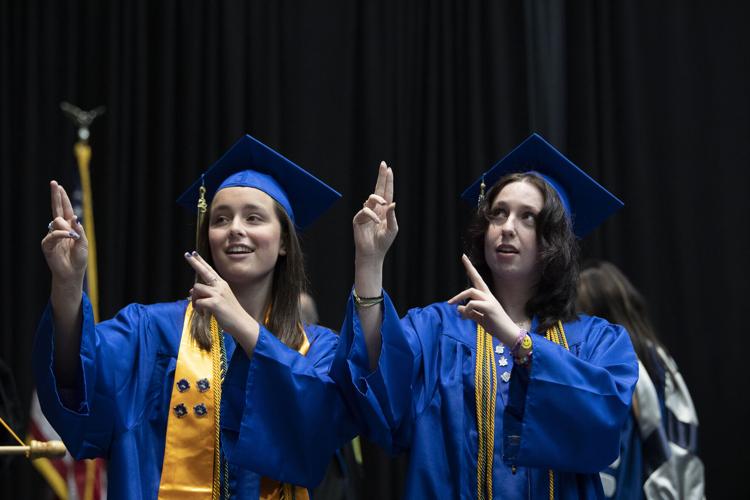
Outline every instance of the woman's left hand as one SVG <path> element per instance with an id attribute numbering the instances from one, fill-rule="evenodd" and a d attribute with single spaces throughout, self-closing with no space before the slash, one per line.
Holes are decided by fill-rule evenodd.
<path id="1" fill-rule="evenodd" d="M 190 292 L 190 296 L 194 309 L 200 312 L 214 315 L 219 325 L 238 340 L 238 335 L 244 335 L 248 329 L 257 331 L 259 327 L 257 321 L 241 306 L 229 285 L 197 252 L 184 254 L 187 261 L 204 283 L 195 283 Z"/>
<path id="2" fill-rule="evenodd" d="M 473 286 L 461 292 L 449 300 L 449 304 L 460 304 L 468 300 L 464 305 L 458 305 L 458 312 L 463 318 L 470 319 L 481 325 L 486 331 L 507 345 L 511 345 L 517 339 L 518 329 L 493 294 L 479 273 L 466 255 L 462 255 L 462 262 L 465 266 L 468 278 Z"/>

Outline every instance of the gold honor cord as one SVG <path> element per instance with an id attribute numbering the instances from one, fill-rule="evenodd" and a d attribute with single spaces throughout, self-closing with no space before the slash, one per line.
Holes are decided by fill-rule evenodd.
<path id="1" fill-rule="evenodd" d="M 494 452 L 494 432 L 496 405 L 497 383 L 496 370 L 492 345 L 492 337 L 485 331 L 481 325 L 477 325 L 476 361 L 475 372 L 475 396 L 477 419 L 478 443 L 477 472 L 477 500 L 492 499 L 493 495 L 492 475 Z M 547 330 L 545 337 L 549 340 L 570 350 L 562 324 L 559 320 L 557 324 Z M 548 472 L 549 478 L 549 500 L 554 500 L 554 473 L 550 468 Z"/>
<path id="2" fill-rule="evenodd" d="M 497 387 L 497 378 L 492 345 L 492 337 L 485 331 L 481 325 L 477 325 L 477 340 L 475 378 L 475 397 L 477 408 L 478 452 L 477 465 L 477 496 L 478 500 L 491 499 L 493 495 L 492 478 L 494 451 L 494 431 Z"/>
<path id="3" fill-rule="evenodd" d="M 558 320 L 557 324 L 547 330 L 545 337 L 549 340 L 557 344 L 562 346 L 569 351 L 569 347 L 562 323 Z M 549 499 L 554 500 L 555 482 L 553 469 L 548 469 L 549 483 Z"/>
<path id="4" fill-rule="evenodd" d="M 221 462 L 220 413 L 221 404 L 223 379 L 222 374 L 222 355 L 224 350 L 223 341 L 223 335 L 219 329 L 217 319 L 212 315 L 210 321 L 211 343 L 212 369 L 212 378 L 214 401 L 214 458 L 212 495 L 212 499 L 216 500 L 221 498 Z"/>

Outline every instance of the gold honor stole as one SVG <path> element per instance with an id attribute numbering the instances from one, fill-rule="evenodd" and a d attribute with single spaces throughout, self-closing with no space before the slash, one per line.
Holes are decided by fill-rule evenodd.
<path id="1" fill-rule="evenodd" d="M 170 403 L 165 444 L 164 458 L 158 497 L 163 500 L 220 498 L 220 441 L 221 363 L 222 349 L 212 349 L 209 353 L 199 347 L 190 334 L 192 304 L 188 303 L 185 314 Z M 266 478 L 261 478 L 261 499 L 309 499 L 306 489 L 288 485 Z M 216 320 L 213 316 L 211 322 L 212 346 L 220 346 L 223 339 Z M 304 341 L 299 353 L 306 355 L 310 345 L 303 329 Z"/>
<path id="2" fill-rule="evenodd" d="M 492 477 L 494 450 L 494 431 L 496 404 L 497 379 L 491 335 L 486 332 L 482 326 L 477 324 L 477 332 L 475 378 L 475 397 L 478 437 L 477 476 L 477 500 L 493 499 L 493 490 Z M 556 324 L 547 330 L 545 337 L 549 340 L 569 350 L 568 344 L 562 324 L 559 320 Z M 549 499 L 554 500 L 554 472 L 549 469 Z"/>

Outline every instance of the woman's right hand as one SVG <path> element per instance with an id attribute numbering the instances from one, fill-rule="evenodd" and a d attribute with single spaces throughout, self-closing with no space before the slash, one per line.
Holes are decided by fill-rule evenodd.
<path id="1" fill-rule="evenodd" d="M 50 302 L 54 312 L 55 334 L 55 345 L 54 368 L 59 388 L 78 388 L 82 316 L 81 311 L 81 297 L 88 256 L 88 243 L 82 226 L 75 215 L 69 198 L 63 187 L 53 180 L 50 184 L 52 218 L 48 233 L 41 242 L 41 246 L 52 275 Z"/>
<path id="2" fill-rule="evenodd" d="M 87 265 L 88 251 L 88 244 L 85 233 L 81 224 L 74 212 L 69 198 L 64 188 L 53 180 L 50 184 L 52 219 L 48 234 L 44 237 L 41 243 L 42 250 L 52 275 L 53 284 L 60 286 L 67 286 L 78 287 L 82 285 Z"/>
<path id="3" fill-rule="evenodd" d="M 374 192 L 368 198 L 363 207 L 355 216 L 353 220 L 354 239 L 356 248 L 354 290 L 359 297 L 376 297 L 382 295 L 382 272 L 385 255 L 396 237 L 398 229 L 393 198 L 394 184 L 392 171 L 385 162 L 381 162 Z M 375 369 L 379 360 L 381 348 L 381 334 L 382 312 L 381 307 L 364 307 L 357 310 L 367 349 L 370 369 Z"/>
<path id="4" fill-rule="evenodd" d="M 354 216 L 353 223 L 354 238 L 356 251 L 357 262 L 382 263 L 388 250 L 395 239 L 398 229 L 393 198 L 394 185 L 393 170 L 384 162 L 380 162 L 379 171 L 374 191 L 365 202 L 362 209 Z"/>

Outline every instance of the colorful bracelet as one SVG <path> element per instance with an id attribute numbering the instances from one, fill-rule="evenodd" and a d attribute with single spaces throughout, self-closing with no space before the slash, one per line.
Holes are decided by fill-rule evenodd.
<path id="1" fill-rule="evenodd" d="M 515 356 L 516 353 L 521 346 L 522 348 L 522 344 L 528 335 L 527 331 L 523 329 L 520 329 L 519 334 L 516 340 L 510 350 L 511 354 Z"/>
<path id="2" fill-rule="evenodd" d="M 529 363 L 532 353 L 533 342 L 531 337 L 526 330 L 521 330 L 518 339 L 511 350 L 511 354 L 513 355 L 515 363 L 520 366 L 523 366 Z M 518 352 L 522 349 L 527 353 L 523 356 L 518 356 Z"/>
<path id="3" fill-rule="evenodd" d="M 384 298 L 383 294 L 375 297 L 359 297 L 357 294 L 355 289 L 352 289 L 352 295 L 354 299 L 355 304 L 359 307 L 365 307 L 363 308 L 371 307 L 375 305 L 383 302 Z"/>

